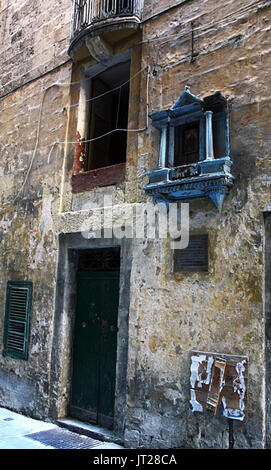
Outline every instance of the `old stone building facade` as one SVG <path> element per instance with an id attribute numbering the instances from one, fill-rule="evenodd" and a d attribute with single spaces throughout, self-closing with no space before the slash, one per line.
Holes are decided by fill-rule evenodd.
<path id="1" fill-rule="evenodd" d="M 133 448 L 228 448 L 232 422 L 235 448 L 271 447 L 270 393 L 271 371 L 270 319 L 271 303 L 270 82 L 271 53 L 270 24 L 271 1 L 267 0 L 181 0 L 120 0 L 64 0 L 36 2 L 29 0 L 0 0 L 0 55 L 1 71 L 0 112 L 1 263 L 0 278 L 0 405 L 44 420 L 71 417 L 112 429 L 116 439 Z M 169 214 L 172 205 L 172 223 L 189 221 L 190 245 L 173 248 L 172 238 L 158 231 L 152 238 L 144 228 L 144 209 L 160 206 L 160 211 L 146 227 L 158 230 L 160 214 Z"/>

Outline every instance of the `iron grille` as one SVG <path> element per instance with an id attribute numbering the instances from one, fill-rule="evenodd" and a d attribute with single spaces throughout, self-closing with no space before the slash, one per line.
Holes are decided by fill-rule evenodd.
<path id="1" fill-rule="evenodd" d="M 135 16 L 140 19 L 141 12 L 143 7 L 143 0 L 74 0 L 73 17 L 73 35 L 74 35 L 93 23 L 111 18 L 127 16 Z"/>
<path id="2" fill-rule="evenodd" d="M 29 322 L 29 315 L 32 290 L 32 283 L 27 281 L 9 281 L 7 286 L 6 309 L 4 339 L 4 354 L 13 357 L 27 359 Z"/>
<path id="3" fill-rule="evenodd" d="M 101 249 L 93 249 L 79 250 L 78 268 L 78 272 L 112 272 L 119 271 L 120 267 L 120 249 L 117 247 L 113 248 Z"/>
<path id="4" fill-rule="evenodd" d="M 101 442 L 86 436 L 77 434 L 68 430 L 56 428 L 29 434 L 25 434 L 24 437 L 32 440 L 37 441 L 46 446 L 52 447 L 56 449 L 90 449 L 99 446 Z"/>

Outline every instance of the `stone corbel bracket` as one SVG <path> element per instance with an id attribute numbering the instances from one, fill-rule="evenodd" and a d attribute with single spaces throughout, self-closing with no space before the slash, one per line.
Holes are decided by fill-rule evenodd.
<path id="1" fill-rule="evenodd" d="M 148 173 L 150 184 L 144 188 L 148 195 L 154 197 L 156 202 L 163 202 L 167 204 L 178 201 L 187 202 L 197 199 L 210 198 L 220 213 L 221 211 L 224 199 L 233 185 L 233 177 L 229 174 L 225 174 L 201 175 L 197 177 L 188 178 L 172 181 L 170 178 L 171 169 L 164 170 L 165 180 L 156 184 L 150 183 L 156 177 L 155 172 Z M 158 170 L 160 174 L 161 176 L 161 171 Z"/>

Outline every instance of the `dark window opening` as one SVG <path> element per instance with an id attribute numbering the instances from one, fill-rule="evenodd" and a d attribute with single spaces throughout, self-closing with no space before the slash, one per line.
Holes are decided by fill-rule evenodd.
<path id="1" fill-rule="evenodd" d="M 226 156 L 226 114 L 224 111 L 223 113 L 215 114 L 213 116 L 213 140 L 214 154 L 214 158 L 222 158 Z"/>
<path id="2" fill-rule="evenodd" d="M 199 122 L 194 123 L 181 126 L 175 127 L 174 155 L 174 162 L 175 166 L 185 165 L 198 162 L 199 158 Z"/>
<path id="3" fill-rule="evenodd" d="M 213 134 L 213 138 L 214 158 L 224 158 L 227 152 L 226 147 L 227 136 L 226 135 L 226 125 L 227 117 L 226 113 L 227 109 L 227 100 L 219 91 L 214 94 L 204 98 L 204 111 L 209 110 L 213 112 L 212 124 Z"/>
<path id="4" fill-rule="evenodd" d="M 89 249 L 79 250 L 78 259 L 78 272 L 115 272 L 120 270 L 120 247 L 113 247 L 111 248 L 93 249 Z"/>
<path id="5" fill-rule="evenodd" d="M 89 143 L 88 150 L 88 156 L 85 170 L 91 170 L 126 162 L 126 156 L 127 132 L 128 122 L 129 94 L 129 83 L 126 83 L 129 79 L 130 73 L 130 62 L 125 62 L 109 69 L 92 79 L 91 84 L 92 89 L 91 97 L 96 99 L 91 102 L 89 132 L 89 140 L 96 139 Z M 118 88 L 118 87 L 124 83 L 126 84 Z"/>

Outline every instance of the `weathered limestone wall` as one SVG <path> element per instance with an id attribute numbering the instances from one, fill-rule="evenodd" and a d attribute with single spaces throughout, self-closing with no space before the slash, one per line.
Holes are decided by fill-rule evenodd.
<path id="1" fill-rule="evenodd" d="M 150 65 L 149 113 L 171 107 L 188 84 L 195 95 L 204 97 L 220 90 L 231 102 L 231 153 L 235 183 L 219 215 L 209 200 L 190 203 L 190 233 L 209 232 L 209 273 L 184 275 L 172 273 L 172 253 L 168 240 L 132 240 L 129 322 L 128 381 L 125 440 L 127 447 L 228 447 L 228 425 L 225 419 L 190 413 L 189 407 L 189 352 L 191 348 L 222 353 L 248 355 L 250 360 L 247 421 L 234 424 L 235 447 L 262 447 L 264 442 L 265 359 L 264 274 L 264 230 L 262 213 L 270 202 L 270 79 L 270 8 L 260 8 L 264 1 L 250 9 L 245 1 L 215 2 L 190 0 L 180 7 L 143 24 L 142 60 L 140 47 L 135 47 L 131 75 L 146 65 Z M 50 384 L 50 367 L 53 339 L 56 275 L 59 233 L 80 233 L 85 218 L 92 217 L 90 225 L 95 226 L 95 215 L 79 211 L 94 202 L 100 205 L 104 193 L 101 189 L 71 197 L 70 182 L 74 147 L 58 145 L 52 149 L 53 142 L 74 139 L 78 110 L 68 112 L 67 105 L 78 100 L 80 87 L 52 87 L 46 92 L 39 143 L 28 179 L 23 186 L 36 143 L 39 108 L 45 89 L 56 82 L 66 83 L 80 79 L 80 65 L 68 64 L 0 100 L 0 129 L 1 255 L 0 296 L 0 351 L 2 343 L 6 281 L 12 278 L 33 280 L 34 290 L 30 337 L 29 360 L 25 362 L 0 357 L 0 404 L 39 417 L 48 417 L 50 393 L 55 397 L 55 412 L 64 415 L 68 397 L 68 372 L 70 353 L 63 343 L 63 369 L 55 370 Z M 66 61 L 71 13 L 69 0 L 54 3 L 0 2 L 2 31 L 0 55 L 3 85 L 1 96 L 29 80 Z M 121 206 L 149 201 L 143 189 L 147 182 L 146 171 L 156 169 L 158 156 L 158 132 L 150 126 L 146 132 L 129 136 L 126 182 L 118 187 L 105 189 Z M 130 113 L 130 126 L 144 126 L 146 117 L 146 75 L 134 81 Z M 145 17 L 176 3 L 155 0 L 145 2 Z M 192 46 L 191 20 L 193 20 L 194 42 Z M 123 215 L 118 215 L 119 227 L 124 221 Z M 60 319 L 60 326 L 65 330 L 65 322 Z"/>
<path id="2" fill-rule="evenodd" d="M 209 233 L 209 273 L 184 275 L 172 273 L 171 252 L 167 241 L 144 242 L 135 246 L 134 261 L 131 280 L 130 345 L 128 381 L 128 404 L 126 437 L 128 445 L 141 446 L 228 447 L 228 425 L 226 419 L 212 418 L 198 414 L 193 415 L 189 410 L 189 350 L 193 348 L 203 351 L 248 355 L 250 360 L 247 420 L 243 423 L 234 423 L 235 447 L 262 447 L 264 440 L 264 379 L 265 355 L 264 342 L 263 265 L 264 230 L 262 212 L 270 200 L 270 108 L 268 75 L 270 68 L 270 7 L 246 9 L 247 2 L 215 3 L 207 1 L 199 3 L 189 2 L 181 8 L 158 18 L 145 26 L 143 37 L 143 57 L 155 73 L 151 76 L 150 93 L 150 113 L 171 107 L 182 93 L 185 85 L 190 85 L 192 93 L 202 98 L 220 90 L 231 102 L 231 153 L 235 185 L 226 199 L 221 214 L 217 213 L 211 202 L 194 202 L 190 204 L 190 233 Z M 142 139 L 139 149 L 138 166 L 147 160 L 149 171 L 157 167 L 157 131 L 149 130 Z M 191 40 L 191 19 L 194 27 L 193 62 Z"/>
<path id="3" fill-rule="evenodd" d="M 57 0 L 55 3 L 48 0 L 41 2 L 34 2 L 30 0 L 2 0 L 0 3 L 0 54 L 1 72 L 0 83 L 2 96 L 19 86 L 35 78 L 61 64 L 68 60 L 67 50 L 69 45 L 71 18 L 71 0 Z"/>
<path id="4" fill-rule="evenodd" d="M 52 336 L 54 305 L 55 276 L 57 256 L 57 240 L 54 233 L 52 213 L 59 210 L 63 159 L 63 148 L 59 147 L 52 152 L 48 161 L 51 144 L 57 140 L 65 140 L 67 110 L 65 108 L 69 100 L 69 87 L 53 87 L 43 92 L 55 82 L 70 83 L 71 64 L 69 63 L 44 77 L 27 83 L 66 61 L 69 41 L 70 13 L 70 1 L 53 3 L 49 2 L 32 2 L 2 1 L 0 9 L 1 33 L 0 59 L 1 63 L 1 97 L 6 96 L 0 100 L 0 162 L 1 220 L 0 224 L 1 242 L 1 287 L 0 292 L 1 302 L 0 327 L 0 385 L 1 405 L 25 412 L 37 417 L 45 417 L 48 413 L 48 400 L 50 365 L 50 348 Z M 34 286 L 28 361 L 18 361 L 2 357 L 6 283 L 10 279 L 31 279 Z M 38 125 L 43 97 L 44 97 L 39 133 Z M 9 95 L 16 87 L 21 87 Z"/>
<path id="5" fill-rule="evenodd" d="M 101 189 L 72 198 L 71 189 L 71 178 L 75 144 L 54 144 L 60 141 L 75 141 L 78 115 L 78 106 L 69 109 L 70 104 L 78 103 L 79 98 L 82 64 L 72 65 L 67 54 L 70 38 L 71 4 L 69 0 L 52 4 L 48 1 L 33 7 L 32 2 L 1 2 L 0 14 L 2 40 L 0 55 L 3 82 L 1 89 L 0 139 L 1 243 L 1 282 L 0 350 L 3 351 L 3 336 L 6 284 L 9 279 L 33 280 L 33 300 L 30 326 L 29 361 L 19 361 L 0 355 L 0 384 L 1 406 L 6 406 L 39 418 L 48 416 L 53 409 L 54 417 L 66 415 L 69 396 L 70 351 L 63 345 L 63 363 L 58 363 L 58 369 L 51 370 L 51 360 L 54 331 L 55 296 L 58 252 L 58 236 L 63 232 L 80 232 L 85 216 L 81 217 L 78 211 L 102 198 Z M 135 200 L 133 187 L 136 187 L 135 166 L 137 147 L 137 133 L 130 136 L 127 170 L 127 181 L 120 184 L 118 188 L 108 188 L 108 194 L 116 193 L 115 203 L 123 203 L 126 198 Z M 130 111 L 130 122 L 133 129 L 138 127 L 138 95 L 140 88 L 140 75 L 133 80 L 130 99 L 135 102 Z M 132 52 L 131 75 L 135 74 L 140 66 L 140 48 Z M 120 46 L 116 53 L 121 52 L 126 47 Z M 19 32 L 12 40 L 12 31 Z M 66 333 L 62 330 L 62 340 L 66 338 Z M 76 221 L 73 225 L 72 217 L 74 213 Z M 67 86 L 71 81 L 77 83 Z"/>
<path id="6" fill-rule="evenodd" d="M 55 237 L 52 214 L 59 210 L 62 167 L 63 163 L 63 151 L 60 147 L 51 157 L 50 164 L 48 160 L 51 139 L 63 140 L 65 133 L 65 122 L 63 109 L 67 101 L 67 90 L 53 89 L 48 92 L 45 104 L 40 136 L 41 145 L 35 156 L 29 177 L 23 187 L 27 170 L 32 159 L 37 133 L 37 117 L 39 113 L 39 105 L 42 95 L 41 90 L 54 80 L 69 80 L 71 67 L 67 66 L 61 72 L 30 85 L 5 98 L 1 104 L 1 170 L 0 184 L 2 196 L 0 229 L 1 233 L 1 286 L 0 347 L 2 352 L 2 345 L 6 282 L 10 279 L 29 279 L 33 281 L 33 303 L 28 362 L 16 361 L 0 356 L 0 361 L 3 378 L 0 382 L 2 405 L 26 411 L 38 416 L 44 416 L 47 398 L 50 363 L 50 350 L 54 304 L 55 275 L 57 255 L 57 241 Z M 30 390 L 30 397 L 21 386 L 25 383 Z M 54 102 L 53 108 L 49 100 Z"/>

